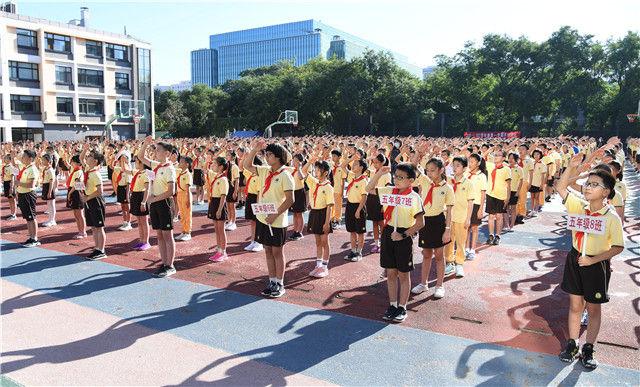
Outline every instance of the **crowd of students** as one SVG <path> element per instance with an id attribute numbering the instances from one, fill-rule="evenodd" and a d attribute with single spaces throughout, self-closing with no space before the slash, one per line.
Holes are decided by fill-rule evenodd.
<path id="1" fill-rule="evenodd" d="M 570 296 L 569 329 L 570 339 L 560 356 L 563 361 L 572 361 L 578 353 L 578 333 L 583 310 L 588 312 L 587 342 L 582 348 L 582 363 L 594 369 L 593 346 L 600 326 L 600 304 L 608 301 L 609 260 L 623 250 L 622 235 L 626 189 L 622 176 L 626 152 L 637 171 L 640 164 L 640 140 L 631 138 L 624 144 L 614 137 L 603 145 L 593 138 L 513 139 L 454 139 L 414 137 L 326 137 L 283 138 L 268 142 L 264 139 L 191 139 L 127 141 L 101 143 L 83 142 L 5 144 L 2 171 L 5 197 L 9 200 L 9 221 L 16 220 L 18 207 L 27 225 L 26 248 L 40 245 L 36 215 L 36 190 L 39 184 L 48 217 L 41 227 L 56 227 L 56 190 L 66 188 L 66 208 L 72 209 L 78 233 L 74 238 L 85 238 L 90 227 L 95 249 L 86 257 L 91 260 L 106 258 L 105 195 L 115 196 L 122 213 L 121 231 L 131 231 L 135 223 L 139 237 L 132 249 L 143 251 L 151 249 L 149 223 L 156 234 L 161 264 L 154 275 L 162 278 L 175 274 L 175 243 L 191 241 L 193 205 L 208 202 L 207 217 L 213 222 L 216 245 L 211 262 L 227 261 L 227 232 L 237 229 L 237 209 L 244 209 L 244 220 L 249 223 L 252 239 L 244 250 L 265 253 L 269 280 L 262 294 L 273 299 L 285 295 L 285 244 L 313 235 L 316 248 L 316 266 L 308 275 L 319 279 L 330 275 L 331 233 L 343 226 L 350 235 L 350 249 L 344 252 L 344 259 L 356 263 L 368 254 L 377 254 L 388 286 L 389 306 L 382 318 L 401 323 L 407 316 L 406 306 L 411 293 L 418 294 L 428 291 L 432 262 L 436 267 L 434 299 L 445 297 L 444 277 L 464 278 L 464 263 L 490 253 L 489 249 L 480 253 L 477 244 L 500 245 L 502 235 L 539 214 L 542 205 L 558 194 L 569 212 L 605 217 L 608 233 L 589 238 L 583 255 L 580 233 L 573 232 L 573 249 L 567 257 L 562 287 Z M 420 282 L 412 286 L 409 273 L 414 269 L 414 238 L 422 252 Z M 486 220 L 490 236 L 484 241 L 478 241 L 478 228 Z M 105 164 L 113 192 L 106 192 L 100 170 Z M 390 197 L 400 197 L 404 205 L 393 206 L 382 203 Z M 365 252 L 368 220 L 372 231 L 371 247 Z M 289 212 L 293 213 L 293 225 L 289 225 Z M 174 235 L 174 222 L 181 233 Z M 306 224 L 302 214 L 309 212 Z"/>

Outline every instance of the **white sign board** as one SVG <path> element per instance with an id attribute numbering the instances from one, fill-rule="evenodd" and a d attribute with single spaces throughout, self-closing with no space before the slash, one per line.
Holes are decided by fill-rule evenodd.
<path id="1" fill-rule="evenodd" d="M 601 235 L 605 234 L 606 230 L 606 221 L 604 217 L 596 217 L 584 215 L 569 214 L 567 220 L 567 229 L 586 233 L 591 234 L 596 234 Z"/>
<path id="2" fill-rule="evenodd" d="M 12 173 L 15 177 L 16 176 L 19 174 L 20 169 L 16 167 L 12 167 Z"/>
<path id="3" fill-rule="evenodd" d="M 77 181 L 74 186 L 75 189 L 79 191 L 85 190 L 85 185 L 83 181 Z"/>
<path id="4" fill-rule="evenodd" d="M 277 214 L 277 209 L 275 203 L 253 203 L 252 205 L 251 203 L 252 210 L 255 215 L 260 215 Z"/>
<path id="5" fill-rule="evenodd" d="M 149 180 L 152 181 L 155 179 L 155 172 L 152 170 L 146 170 L 146 173 Z"/>
<path id="6" fill-rule="evenodd" d="M 398 207 L 413 207 L 413 197 L 404 195 L 386 194 L 380 195 L 380 201 L 381 205 L 385 206 Z"/>

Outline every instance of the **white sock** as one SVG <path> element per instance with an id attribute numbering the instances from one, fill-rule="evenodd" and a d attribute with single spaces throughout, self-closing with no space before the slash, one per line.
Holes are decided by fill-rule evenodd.
<path id="1" fill-rule="evenodd" d="M 397 301 L 395 302 L 390 302 L 390 306 L 398 307 L 397 306 Z"/>
<path id="2" fill-rule="evenodd" d="M 283 281 L 283 279 L 276 279 L 276 281 L 279 285 L 284 286 Z"/>
<path id="3" fill-rule="evenodd" d="M 275 277 L 271 277 L 269 278 L 270 282 L 275 283 L 277 282 L 277 278 Z"/>
<path id="4" fill-rule="evenodd" d="M 323 264 L 323 262 L 321 258 L 318 258 L 316 261 L 316 268 L 318 268 L 322 266 Z"/>
<path id="5" fill-rule="evenodd" d="M 401 307 L 405 309 L 406 311 L 406 304 L 404 305 L 399 305 L 399 307 Z"/>
<path id="6" fill-rule="evenodd" d="M 322 265 L 323 266 L 325 267 L 323 268 L 328 268 L 328 262 L 324 262 L 323 260 Z"/>

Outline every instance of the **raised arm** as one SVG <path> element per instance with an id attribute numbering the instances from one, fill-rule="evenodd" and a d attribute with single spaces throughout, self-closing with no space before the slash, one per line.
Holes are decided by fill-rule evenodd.
<path id="1" fill-rule="evenodd" d="M 583 153 L 578 153 L 571 158 L 565 171 L 561 176 L 556 187 L 556 189 L 564 201 L 568 193 L 567 189 L 571 182 L 572 177 L 577 174 L 577 168 L 582 164 L 583 158 Z"/>
<path id="2" fill-rule="evenodd" d="M 253 162 L 254 159 L 258 152 L 266 147 L 266 142 L 264 139 L 260 139 L 254 147 L 252 148 L 247 157 L 244 158 L 243 163 L 243 168 L 249 171 L 252 175 L 257 175 L 257 169 Z"/>
<path id="3" fill-rule="evenodd" d="M 366 187 L 366 191 L 370 192 L 374 190 L 377 186 L 377 184 L 382 175 L 383 175 L 390 172 L 391 168 L 388 166 L 383 166 L 375 173 Z"/>
<path id="4" fill-rule="evenodd" d="M 153 138 L 151 136 L 147 136 L 144 141 L 142 145 L 142 146 L 138 152 L 137 156 L 141 161 L 144 164 L 150 167 L 152 166 L 152 160 L 147 157 L 146 156 L 146 151 L 149 145 L 153 142 Z"/>

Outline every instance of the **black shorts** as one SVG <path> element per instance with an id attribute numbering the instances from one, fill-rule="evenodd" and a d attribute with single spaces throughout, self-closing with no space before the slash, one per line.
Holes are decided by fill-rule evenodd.
<path id="1" fill-rule="evenodd" d="M 109 181 L 112 181 L 114 169 L 111 167 L 107 167 L 107 176 Z"/>
<path id="2" fill-rule="evenodd" d="M 11 181 L 4 181 L 3 184 L 3 192 L 4 196 L 8 198 L 12 198 L 16 196 L 15 186 L 12 186 Z"/>
<path id="3" fill-rule="evenodd" d="M 104 227 L 105 215 L 105 203 L 103 197 L 98 197 L 90 200 L 86 202 L 84 207 L 85 211 L 86 225 L 90 227 L 99 228 Z"/>
<path id="4" fill-rule="evenodd" d="M 245 175 L 242 173 L 240 173 L 239 178 L 239 187 L 244 187 L 246 186 Z"/>
<path id="5" fill-rule="evenodd" d="M 193 172 L 193 183 L 195 186 L 202 187 L 205 185 L 203 169 L 194 169 Z"/>
<path id="6" fill-rule="evenodd" d="M 471 213 L 470 224 L 473 225 L 481 225 L 482 221 L 482 219 L 480 218 L 478 218 L 477 214 L 480 209 L 480 205 L 478 204 L 473 204 L 472 215 Z"/>
<path id="7" fill-rule="evenodd" d="M 36 203 L 37 199 L 36 195 L 33 191 L 26 193 L 18 193 L 18 202 L 17 204 L 20 209 L 23 219 L 30 221 L 34 220 L 36 216 Z"/>
<path id="8" fill-rule="evenodd" d="M 488 214 L 495 214 L 506 213 L 506 207 L 503 200 L 498 199 L 488 195 L 486 197 L 486 209 L 485 209 Z"/>
<path id="9" fill-rule="evenodd" d="M 376 194 L 368 194 L 366 201 L 366 205 L 367 219 L 373 221 L 380 221 L 384 220 L 382 208 L 383 208 L 379 200 L 379 196 Z"/>
<path id="10" fill-rule="evenodd" d="M 66 207 L 72 209 L 83 209 L 84 207 L 79 191 L 75 191 L 70 194 L 67 194 L 67 200 Z"/>
<path id="11" fill-rule="evenodd" d="M 360 218 L 357 220 L 355 216 L 359 203 L 352 203 L 347 201 L 346 207 L 345 218 L 345 223 L 347 232 L 354 232 L 360 234 L 366 233 L 366 221 L 367 215 L 365 206 L 363 207 L 360 213 Z"/>
<path id="12" fill-rule="evenodd" d="M 144 197 L 145 191 L 135 192 L 132 191 L 130 194 L 130 213 L 135 216 L 145 216 L 149 214 L 149 209 L 148 205 L 145 205 L 145 209 L 143 212 L 141 209 L 141 204 Z"/>
<path id="13" fill-rule="evenodd" d="M 533 193 L 537 193 L 542 192 L 542 189 L 539 187 L 535 186 L 531 186 L 528 191 L 528 192 Z"/>
<path id="14" fill-rule="evenodd" d="M 50 196 L 49 193 L 51 185 L 50 183 L 43 183 L 42 190 L 42 199 L 46 201 L 47 200 L 55 199 L 55 186 L 54 189 Z"/>
<path id="15" fill-rule="evenodd" d="M 302 189 L 294 190 L 294 202 L 289 210 L 294 213 L 302 213 L 307 211 L 307 196 L 303 187 Z"/>
<path id="16" fill-rule="evenodd" d="M 326 219 L 326 214 L 328 210 L 328 207 L 323 209 L 312 209 L 309 214 L 307 225 L 307 233 L 311 234 L 320 235 L 324 235 L 325 233 L 323 229 Z M 333 233 L 331 227 L 329 227 L 329 233 Z"/>
<path id="17" fill-rule="evenodd" d="M 217 217 L 217 212 L 220 205 L 221 197 L 211 197 L 209 200 L 208 212 L 207 213 L 207 218 L 217 221 L 224 221 L 228 219 L 227 207 L 225 203 L 223 205 L 220 217 Z"/>
<path id="18" fill-rule="evenodd" d="M 608 288 L 611 276 L 610 261 L 606 260 L 589 266 L 579 266 L 578 261 L 580 254 L 576 249 L 572 248 L 566 258 L 561 289 L 570 294 L 579 295 L 583 296 L 585 301 L 594 304 L 601 304 L 609 301 Z"/>
<path id="19" fill-rule="evenodd" d="M 253 204 L 257 203 L 258 196 L 255 194 L 248 193 L 246 197 L 246 204 L 244 208 L 245 214 L 245 219 L 255 221 L 256 219 L 252 209 L 251 204 Z"/>
<path id="20" fill-rule="evenodd" d="M 382 232 L 380 252 L 380 266 L 387 269 L 396 269 L 401 272 L 409 272 L 414 269 L 413 260 L 413 239 L 409 237 L 399 241 L 392 241 L 391 235 L 394 230 L 393 226 L 385 226 Z M 400 234 L 408 229 L 398 227 L 397 230 Z"/>
<path id="21" fill-rule="evenodd" d="M 69 168 L 65 161 L 62 158 L 61 160 L 60 158 L 59 163 L 60 170 L 65 171 L 69 171 Z"/>
<path id="22" fill-rule="evenodd" d="M 271 235 L 269 227 L 265 224 L 259 221 L 256 221 L 255 237 L 255 241 L 265 246 L 276 247 L 280 247 L 285 245 L 286 239 L 286 228 L 272 227 L 271 228 L 273 235 Z"/>
<path id="23" fill-rule="evenodd" d="M 519 197 L 518 196 L 518 192 L 514 191 L 511 191 L 511 195 L 509 201 L 509 205 L 517 205 Z"/>
<path id="24" fill-rule="evenodd" d="M 446 225 L 446 221 L 444 213 L 434 216 L 424 216 L 424 227 L 419 232 L 419 239 L 418 246 L 422 248 L 434 249 L 443 247 L 451 241 L 444 243 L 442 241 L 442 237 L 445 231 Z"/>
<path id="25" fill-rule="evenodd" d="M 116 192 L 117 200 L 115 200 L 119 203 L 129 203 L 128 191 L 128 187 L 126 186 L 117 186 L 117 194 Z"/>
<path id="26" fill-rule="evenodd" d="M 169 200 L 171 199 L 165 199 L 160 201 L 154 202 L 150 204 L 149 212 L 151 220 L 152 229 L 157 230 L 173 230 L 172 215 Z"/>
<path id="27" fill-rule="evenodd" d="M 233 196 L 235 192 L 235 187 L 232 185 L 230 185 L 228 190 L 228 194 L 227 194 L 225 199 L 227 203 L 233 203 L 237 202 L 237 198 L 235 199 L 234 200 Z"/>
<path id="28" fill-rule="evenodd" d="M 550 187 L 552 187 L 554 183 L 555 178 L 553 177 L 552 176 L 549 180 L 548 178 L 547 185 Z"/>

